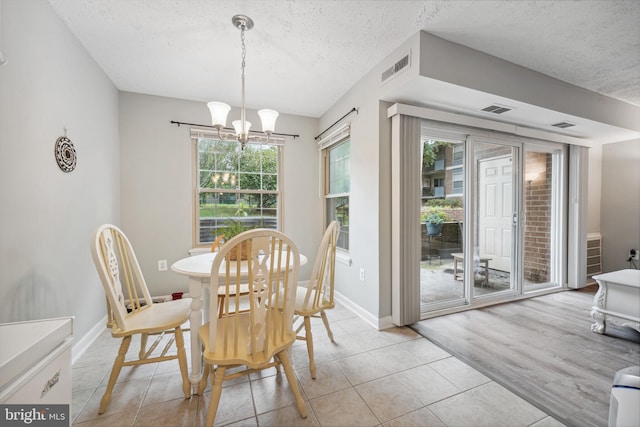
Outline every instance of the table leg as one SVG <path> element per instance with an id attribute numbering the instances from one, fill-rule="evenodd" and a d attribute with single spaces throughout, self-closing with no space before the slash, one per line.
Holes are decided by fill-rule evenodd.
<path id="1" fill-rule="evenodd" d="M 190 318 L 190 342 L 191 364 L 191 370 L 190 381 L 192 385 L 192 392 L 197 395 L 199 391 L 199 384 L 202 377 L 201 366 L 202 366 L 201 359 L 202 355 L 198 336 L 198 332 L 203 323 L 202 300 L 202 287 L 201 278 L 189 277 L 189 292 L 192 299 Z"/>
<path id="2" fill-rule="evenodd" d="M 606 330 L 606 315 L 600 311 L 604 309 L 606 296 L 606 289 L 603 285 L 599 283 L 599 288 L 597 292 L 594 296 L 592 309 L 590 313 L 595 322 L 595 323 L 591 325 L 591 331 L 601 334 L 604 334 Z"/>

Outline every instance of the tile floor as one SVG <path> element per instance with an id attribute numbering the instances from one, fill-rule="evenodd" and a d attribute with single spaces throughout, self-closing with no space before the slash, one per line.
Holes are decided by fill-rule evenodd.
<path id="1" fill-rule="evenodd" d="M 407 327 L 378 331 L 345 308 L 339 306 L 327 312 L 336 342 L 329 342 L 320 319 L 314 319 L 313 324 L 317 379 L 311 380 L 305 343 L 297 340 L 291 352 L 295 370 L 309 414 L 306 420 L 300 417 L 284 376 L 273 369 L 225 383 L 215 424 L 234 426 L 531 426 L 539 427 L 562 426 L 559 422 L 449 354 Z M 114 390 L 112 401 L 105 414 L 98 416 L 98 408 L 119 343 L 106 330 L 73 366 L 73 391 L 72 414 L 74 426 L 203 426 L 208 406 L 209 388 L 202 395 L 185 399 L 181 393 L 179 368 L 176 361 L 124 368 Z M 133 342 L 130 352 L 139 347 Z"/>

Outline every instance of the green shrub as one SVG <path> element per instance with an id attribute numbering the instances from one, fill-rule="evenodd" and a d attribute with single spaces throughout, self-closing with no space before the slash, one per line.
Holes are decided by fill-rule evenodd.
<path id="1" fill-rule="evenodd" d="M 458 198 L 449 198 L 445 199 L 431 199 L 426 202 L 426 206 L 431 207 L 456 208 L 462 208 L 463 206 L 462 199 Z"/>
<path id="2" fill-rule="evenodd" d="M 448 220 L 448 216 L 441 207 L 428 207 L 425 211 L 421 213 L 420 221 L 423 223 L 441 224 Z"/>

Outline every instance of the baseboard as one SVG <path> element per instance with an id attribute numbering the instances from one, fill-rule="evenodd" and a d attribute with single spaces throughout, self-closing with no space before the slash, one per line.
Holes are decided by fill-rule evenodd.
<path id="1" fill-rule="evenodd" d="M 107 320 L 107 315 L 106 315 L 96 323 L 83 337 L 78 340 L 74 339 L 75 343 L 72 347 L 72 366 L 79 359 L 104 330 L 106 328 Z"/>
<path id="2" fill-rule="evenodd" d="M 377 330 L 383 330 L 395 326 L 392 322 L 391 316 L 387 316 L 383 318 L 378 318 L 373 315 L 363 308 L 348 298 L 336 291 L 334 291 L 334 299 L 338 302 L 368 323 Z"/>

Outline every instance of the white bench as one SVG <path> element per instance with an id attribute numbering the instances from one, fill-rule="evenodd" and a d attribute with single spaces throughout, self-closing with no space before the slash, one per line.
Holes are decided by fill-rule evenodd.
<path id="1" fill-rule="evenodd" d="M 474 259 L 474 264 L 478 263 L 479 266 L 484 268 L 484 279 L 482 283 L 482 287 L 488 285 L 489 279 L 489 261 L 493 258 L 483 257 L 479 257 L 475 256 Z M 454 264 L 453 272 L 454 276 L 454 280 L 462 281 L 464 277 L 463 271 L 458 272 L 458 264 L 459 260 L 464 266 L 464 253 L 452 253 Z"/>
<path id="2" fill-rule="evenodd" d="M 604 334 L 606 327 L 606 322 L 610 321 L 617 325 L 622 326 L 630 327 L 640 332 L 640 270 L 626 269 L 598 275 L 593 277 L 599 283 L 599 289 L 594 298 L 591 314 L 595 322 L 591 327 L 591 331 Z"/>

